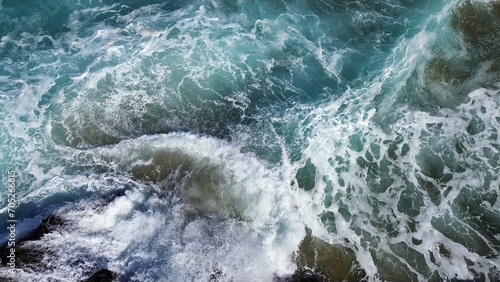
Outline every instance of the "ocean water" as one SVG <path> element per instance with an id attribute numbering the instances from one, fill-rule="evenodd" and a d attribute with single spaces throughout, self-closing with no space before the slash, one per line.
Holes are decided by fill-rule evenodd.
<path id="1" fill-rule="evenodd" d="M 292 274 L 307 273 L 328 281 L 500 281 L 500 12 L 500 2 L 489 0 L 309 0 L 305 1 L 249 0 L 123 1 L 5 0 L 0 1 L 0 163 L 2 187 L 8 187 L 8 171 L 15 170 L 17 239 L 27 235 L 49 215 L 58 215 L 65 223 L 36 241 L 24 242 L 25 246 L 45 251 L 38 266 L 18 265 L 14 273 L 6 266 L 0 266 L 0 278 L 16 281 L 81 281 L 103 268 L 117 273 L 119 281 L 301 281 Z M 7 188 L 2 188 L 0 231 L 2 244 L 9 240 Z"/>

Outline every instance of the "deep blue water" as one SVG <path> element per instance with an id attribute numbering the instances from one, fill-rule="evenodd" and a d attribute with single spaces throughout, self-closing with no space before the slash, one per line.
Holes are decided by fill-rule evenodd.
<path id="1" fill-rule="evenodd" d="M 271 281 L 291 275 L 297 270 L 313 272 L 328 281 L 387 281 L 500 280 L 500 137 L 500 1 L 323 0 L 293 1 L 260 0 L 116 1 L 24 1 L 4 0 L 0 1 L 0 124 L 2 187 L 8 183 L 8 171 L 16 170 L 18 239 L 27 234 L 49 215 L 58 214 L 67 224 L 33 243 L 34 248 L 50 248 L 40 269 L 19 266 L 14 277 L 5 266 L 0 267 L 0 276 L 25 281 L 80 281 L 104 267 L 118 273 L 120 281 Z M 3 215 L 7 216 L 7 187 L 0 201 Z M 8 226 L 6 220 L 0 222 L 3 231 Z"/>

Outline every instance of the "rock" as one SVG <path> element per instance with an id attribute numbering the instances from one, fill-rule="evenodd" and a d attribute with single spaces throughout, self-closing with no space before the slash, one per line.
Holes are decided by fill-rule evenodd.
<path id="1" fill-rule="evenodd" d="M 313 189 L 315 186 L 316 168 L 309 158 L 305 165 L 297 170 L 296 177 L 297 183 L 299 187 L 300 188 L 306 190 L 304 191 L 309 191 Z"/>
<path id="2" fill-rule="evenodd" d="M 343 247 L 339 245 L 333 245 L 313 236 L 308 233 L 301 243 L 298 251 L 296 254 L 296 260 L 299 270 L 305 271 L 309 269 L 313 270 L 317 277 L 325 277 L 327 281 L 344 281 L 349 275 L 355 257 Z M 320 280 L 310 280 L 313 281 L 322 281 Z"/>
<path id="3" fill-rule="evenodd" d="M 48 251 L 28 243 L 29 242 L 38 240 L 47 234 L 53 231 L 58 227 L 63 225 L 64 223 L 63 219 L 55 215 L 51 215 L 43 220 L 40 225 L 36 228 L 28 235 L 18 240 L 15 247 L 16 261 L 16 267 L 21 268 L 29 268 L 35 270 L 45 268 L 45 266 L 42 262 L 43 258 L 48 252 Z M 7 242 L 0 248 L 1 265 L 7 266 L 8 261 L 7 257 L 9 254 L 10 247 L 8 247 Z"/>
<path id="4" fill-rule="evenodd" d="M 27 241 L 33 241 L 41 239 L 44 235 L 49 233 L 53 231 L 58 227 L 63 225 L 64 224 L 64 220 L 58 216 L 56 215 L 51 215 L 45 219 L 43 219 L 41 223 L 37 228 L 33 230 L 31 234 L 20 239 L 18 242 L 19 243 Z"/>
<path id="5" fill-rule="evenodd" d="M 101 269 L 93 275 L 87 279 L 82 281 L 83 282 L 110 282 L 117 281 L 114 279 L 116 279 L 118 275 L 114 272 L 107 269 Z"/>
<path id="6" fill-rule="evenodd" d="M 500 51 L 500 6 L 499 2 L 489 3 L 466 1 L 456 7 L 451 18 L 451 26 L 456 30 L 461 33 L 464 40 L 469 46 L 470 51 L 474 53 L 481 60 L 494 60 L 498 58 L 498 54 Z"/>

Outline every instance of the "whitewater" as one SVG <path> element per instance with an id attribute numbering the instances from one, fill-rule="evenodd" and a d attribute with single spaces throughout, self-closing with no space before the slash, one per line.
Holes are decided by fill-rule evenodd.
<path id="1" fill-rule="evenodd" d="M 291 0 L 158 0 L 136 1 L 1 0 L 0 5 L 0 211 L 0 281 L 86 281 L 148 281 L 500 281 L 500 2 L 496 0 Z"/>

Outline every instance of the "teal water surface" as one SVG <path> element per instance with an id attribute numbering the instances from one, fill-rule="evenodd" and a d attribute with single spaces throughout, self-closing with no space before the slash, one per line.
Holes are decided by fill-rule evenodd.
<path id="1" fill-rule="evenodd" d="M 18 268 L 15 278 L 21 281 L 80 281 L 103 267 L 118 273 L 123 281 L 280 281 L 298 270 L 314 273 L 326 281 L 411 281 L 500 280 L 500 137 L 500 1 L 321 0 L 297 1 L 254 0 L 122 1 L 0 1 L 0 131 L 2 183 L 7 183 L 8 171 L 16 170 L 18 236 L 26 235 L 50 214 L 57 214 L 69 224 L 32 244 L 55 250 L 44 258 L 45 269 Z M 0 201 L 3 214 L 7 215 L 7 191 Z M 5 266 L 0 268 L 2 278 L 12 275 Z"/>

